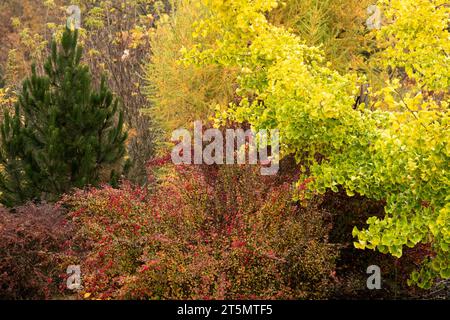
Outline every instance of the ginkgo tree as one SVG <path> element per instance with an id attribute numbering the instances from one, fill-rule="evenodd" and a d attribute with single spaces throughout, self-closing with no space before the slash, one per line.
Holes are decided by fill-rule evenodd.
<path id="1" fill-rule="evenodd" d="M 384 218 L 372 217 L 367 220 L 368 226 L 365 230 L 354 229 L 355 247 L 363 249 L 374 249 L 398 257 L 402 256 L 404 248 L 422 244 L 430 249 L 419 270 L 413 272 L 410 281 L 428 289 L 437 278 L 450 279 L 450 177 L 449 82 L 449 33 L 448 28 L 450 8 L 441 0 L 418 0 L 378 1 L 383 14 L 382 28 L 366 32 L 372 41 L 366 73 L 338 73 L 326 62 L 321 48 L 308 46 L 302 39 L 280 26 L 274 26 L 267 19 L 267 13 L 282 4 L 277 1 L 251 0 L 198 0 L 199 5 L 208 7 L 209 15 L 195 23 L 196 45 L 182 49 L 184 63 L 206 65 L 216 64 L 227 67 L 236 67 L 240 70 L 237 93 L 240 97 L 239 102 L 225 106 L 217 106 L 217 124 L 228 120 L 248 123 L 255 129 L 280 129 L 283 155 L 293 154 L 306 175 L 298 181 L 300 198 L 305 198 L 312 194 L 343 188 L 350 197 L 356 193 L 386 202 Z M 359 84 L 368 81 L 371 85 L 369 102 L 359 105 L 354 103 Z M 217 41 L 202 41 L 213 36 Z"/>

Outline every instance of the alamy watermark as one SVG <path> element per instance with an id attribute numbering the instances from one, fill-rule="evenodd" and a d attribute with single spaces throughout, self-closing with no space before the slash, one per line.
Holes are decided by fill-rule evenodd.
<path id="1" fill-rule="evenodd" d="M 205 164 L 210 165 L 215 164 L 219 165 L 224 164 L 249 164 L 254 165 L 259 164 L 263 165 L 261 169 L 261 175 L 274 175 L 279 171 L 280 147 L 280 135 L 277 129 L 254 131 L 250 129 L 246 130 L 240 128 L 236 129 L 226 129 L 222 130 L 214 128 L 203 130 L 203 126 L 201 121 L 196 121 L 194 124 L 193 136 L 189 130 L 183 128 L 175 130 L 172 134 L 172 141 L 179 143 L 173 148 L 171 155 L 172 161 L 175 165 L 186 164 Z"/>
<path id="2" fill-rule="evenodd" d="M 80 29 L 81 27 L 81 10 L 79 6 L 75 5 L 69 5 L 71 6 L 67 7 L 66 12 L 70 15 L 67 19 L 66 24 L 67 28 L 72 29 Z"/>
<path id="3" fill-rule="evenodd" d="M 374 290 L 374 289 L 378 290 L 381 289 L 381 270 L 379 266 L 375 265 L 370 265 L 367 269 L 366 273 L 371 275 L 368 278 L 366 283 L 369 290 Z"/>
<path id="4" fill-rule="evenodd" d="M 82 288 L 81 281 L 81 269 L 80 265 L 69 265 L 67 268 L 66 273 L 69 275 L 66 282 L 66 285 L 69 290 L 79 290 Z"/>

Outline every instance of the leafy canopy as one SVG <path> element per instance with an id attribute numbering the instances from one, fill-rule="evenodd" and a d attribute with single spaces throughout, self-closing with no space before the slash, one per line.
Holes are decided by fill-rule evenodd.
<path id="1" fill-rule="evenodd" d="M 448 90 L 449 80 L 449 33 L 447 28 L 449 8 L 441 1 L 420 0 L 380 1 L 386 17 L 382 28 L 369 33 L 367 37 L 376 37 L 375 49 L 369 62 L 378 78 L 372 89 L 370 106 L 363 104 L 356 108 L 354 102 L 358 82 L 366 81 L 366 76 L 349 72 L 344 74 L 333 71 L 325 60 L 321 49 L 306 45 L 302 39 L 283 28 L 272 25 L 267 19 L 267 13 L 280 5 L 279 1 L 247 0 L 226 1 L 220 0 L 201 0 L 201 4 L 208 8 L 211 15 L 196 22 L 194 35 L 198 42 L 184 50 L 184 63 L 202 65 L 217 64 L 221 66 L 240 68 L 238 79 L 240 102 L 221 107 L 217 117 L 218 124 L 229 119 L 250 124 L 256 129 L 280 129 L 284 154 L 293 154 L 311 176 L 305 196 L 312 192 L 324 193 L 328 188 L 336 192 L 339 186 L 345 189 L 350 196 L 356 192 L 370 198 L 386 200 L 384 219 L 371 217 L 365 230 L 354 229 L 355 247 L 373 249 L 400 257 L 405 246 L 414 247 L 420 243 L 430 246 L 433 253 L 424 259 L 421 271 L 412 273 L 411 280 L 422 287 L 430 287 L 435 278 L 450 279 L 450 174 L 448 169 L 450 164 Z M 214 37 L 216 42 L 204 42 L 205 37 Z"/>

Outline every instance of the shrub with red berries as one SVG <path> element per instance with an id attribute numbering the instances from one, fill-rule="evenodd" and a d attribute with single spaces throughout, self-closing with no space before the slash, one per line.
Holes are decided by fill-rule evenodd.
<path id="1" fill-rule="evenodd" d="M 157 185 L 156 190 L 150 194 L 143 188 L 124 183 L 119 190 L 108 187 L 77 192 L 64 198 L 64 202 L 70 209 L 70 217 L 77 230 L 71 248 L 81 264 L 84 290 L 94 298 L 173 299 L 195 299 L 318 298 L 325 297 L 332 291 L 336 249 L 327 240 L 329 215 L 315 207 L 298 207 L 293 201 L 289 182 L 281 183 L 274 177 L 261 177 L 258 167 L 244 166 L 173 166 L 161 163 L 155 164 L 166 166 L 166 175 Z"/>

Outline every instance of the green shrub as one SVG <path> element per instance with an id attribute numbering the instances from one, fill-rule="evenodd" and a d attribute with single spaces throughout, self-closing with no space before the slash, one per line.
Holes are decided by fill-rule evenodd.
<path id="1" fill-rule="evenodd" d="M 322 46 L 327 60 L 331 62 L 333 68 L 342 71 L 362 67 L 363 60 L 360 54 L 364 49 L 366 45 L 365 35 L 368 31 L 365 22 L 369 16 L 366 10 L 369 5 L 373 4 L 373 0 L 287 0 L 286 3 L 270 13 L 270 19 L 273 23 L 290 29 L 295 33 L 310 46 Z"/>

